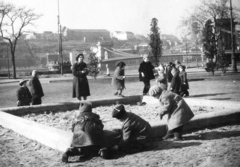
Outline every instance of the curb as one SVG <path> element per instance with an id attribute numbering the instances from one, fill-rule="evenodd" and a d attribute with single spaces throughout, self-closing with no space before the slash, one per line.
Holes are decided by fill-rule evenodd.
<path id="1" fill-rule="evenodd" d="M 40 106 L 20 107 L 17 111 L 16 107 L 12 108 L 7 108 L 0 111 L 0 125 L 6 128 L 11 129 L 16 132 L 33 140 L 35 140 L 51 148 L 64 152 L 70 145 L 72 136 L 72 132 L 66 131 L 51 127 L 28 120 L 9 114 L 7 113 L 12 113 L 16 115 L 20 115 L 26 112 L 43 112 L 42 109 L 51 109 L 55 107 L 60 108 L 64 106 L 65 104 L 38 105 Z M 184 132 L 188 132 L 214 126 L 219 126 L 227 124 L 240 124 L 240 103 L 231 101 L 228 102 L 207 100 L 195 99 L 186 99 L 187 103 L 193 103 L 199 105 L 219 105 L 224 106 L 226 110 L 222 112 L 214 112 L 203 114 L 196 115 L 184 128 Z M 124 98 L 108 99 L 98 100 L 92 101 L 94 107 L 105 105 L 110 105 L 117 102 L 125 104 L 129 104 L 130 103 L 129 99 L 133 103 L 139 100 L 141 100 L 142 96 L 132 96 Z M 160 137 L 166 134 L 166 125 L 164 121 L 158 122 L 151 122 L 152 127 L 152 131 L 153 137 Z M 147 101 L 152 99 L 144 95 L 142 101 Z M 78 108 L 79 103 L 73 104 L 77 105 L 73 107 Z M 66 106 L 71 106 L 70 104 Z"/>

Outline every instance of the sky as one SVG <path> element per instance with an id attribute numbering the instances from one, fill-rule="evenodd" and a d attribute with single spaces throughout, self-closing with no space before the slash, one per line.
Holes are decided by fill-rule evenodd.
<path id="1" fill-rule="evenodd" d="M 42 14 L 42 17 L 36 21 L 34 31 L 39 32 L 48 31 L 57 32 L 58 26 L 57 27 L 58 4 L 59 4 L 60 21 L 61 25 L 71 29 L 105 29 L 111 31 L 130 31 L 136 34 L 148 35 L 150 31 L 150 27 L 151 19 L 155 17 L 159 20 L 158 25 L 162 34 L 171 34 L 176 35 L 178 32 L 178 26 L 182 17 L 187 14 L 187 11 L 190 10 L 200 2 L 200 0 L 2 0 L 5 2 L 9 2 L 19 7 L 24 6 L 28 8 L 34 9 L 35 13 Z M 234 5 L 240 7 L 240 0 L 232 0 Z"/>

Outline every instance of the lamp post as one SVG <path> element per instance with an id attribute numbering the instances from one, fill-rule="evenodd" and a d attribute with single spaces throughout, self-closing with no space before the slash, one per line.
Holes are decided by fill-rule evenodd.
<path id="1" fill-rule="evenodd" d="M 62 47 L 62 35 L 61 30 L 60 17 L 59 2 L 59 0 L 58 1 L 58 17 L 57 15 L 58 19 L 58 26 L 59 40 L 59 55 L 61 59 L 61 64 L 60 62 L 61 70 L 61 75 L 63 75 L 63 62 Z"/>
<path id="2" fill-rule="evenodd" d="M 8 69 L 8 79 L 10 79 L 10 75 L 9 66 L 9 53 L 8 48 L 9 50 L 9 45 L 7 43 L 7 55 Z"/>
<path id="3" fill-rule="evenodd" d="M 237 72 L 236 60 L 235 51 L 234 40 L 234 36 L 233 32 L 234 30 L 233 23 L 232 8 L 233 10 L 232 5 L 232 0 L 230 0 L 230 12 L 231 20 L 230 18 L 231 24 L 231 39 L 232 53 L 231 57 L 232 69 L 233 72 Z"/>
<path id="4" fill-rule="evenodd" d="M 188 66 L 188 48 L 187 50 L 188 45 L 187 36 L 186 39 L 186 54 L 187 62 L 186 69 Z"/>

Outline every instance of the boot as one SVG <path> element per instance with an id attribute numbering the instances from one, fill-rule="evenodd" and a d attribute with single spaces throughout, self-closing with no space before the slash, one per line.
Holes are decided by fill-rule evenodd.
<path id="1" fill-rule="evenodd" d="M 62 162 L 67 163 L 68 163 L 68 155 L 66 151 L 62 156 Z"/>
<path id="2" fill-rule="evenodd" d="M 172 141 L 182 141 L 183 139 L 182 138 L 182 134 L 179 132 L 174 132 L 174 139 L 173 137 Z"/>
<path id="3" fill-rule="evenodd" d="M 162 138 L 163 140 L 167 140 L 167 139 L 175 137 L 174 136 L 174 135 L 168 131 L 166 135 L 163 137 Z"/>

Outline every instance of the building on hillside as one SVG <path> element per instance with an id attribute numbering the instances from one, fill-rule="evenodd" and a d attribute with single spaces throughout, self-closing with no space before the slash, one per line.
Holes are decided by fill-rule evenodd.
<path id="1" fill-rule="evenodd" d="M 135 39 L 134 33 L 127 31 L 115 31 L 111 33 L 111 38 L 115 38 L 119 40 L 130 40 Z"/>
<path id="2" fill-rule="evenodd" d="M 62 33 L 63 37 L 67 40 L 78 40 L 86 42 L 93 42 L 109 40 L 110 38 L 110 32 L 104 29 L 72 29 L 64 28 L 62 31 Z"/>

